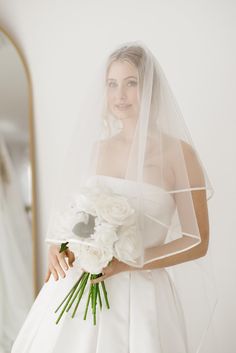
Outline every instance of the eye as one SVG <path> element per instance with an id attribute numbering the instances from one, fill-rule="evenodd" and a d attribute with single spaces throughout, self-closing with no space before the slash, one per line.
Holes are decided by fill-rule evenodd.
<path id="1" fill-rule="evenodd" d="M 109 85 L 107 86 L 111 88 L 116 87 L 117 84 L 113 81 L 110 81 L 110 83 L 109 81 L 107 85 Z"/>
<path id="2" fill-rule="evenodd" d="M 128 86 L 136 86 L 137 85 L 137 81 L 131 80 L 129 81 L 128 82 Z"/>

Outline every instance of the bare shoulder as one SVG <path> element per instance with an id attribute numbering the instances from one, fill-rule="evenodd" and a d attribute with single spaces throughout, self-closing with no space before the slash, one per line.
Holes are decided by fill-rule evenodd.
<path id="1" fill-rule="evenodd" d="M 176 158 L 179 154 L 179 156 L 184 155 L 185 161 L 189 162 L 194 159 L 197 160 L 197 156 L 196 152 L 192 146 L 184 140 L 176 138 L 170 135 L 164 134 L 163 143 L 163 147 L 164 145 L 167 155 L 174 161 L 172 162 L 176 161 Z"/>
<path id="2" fill-rule="evenodd" d="M 204 185 L 204 172 L 200 161 L 197 153 L 193 146 L 187 142 L 180 139 L 172 145 L 176 148 L 171 148 L 171 152 L 170 154 L 173 167 L 174 168 L 176 177 L 178 178 L 178 176 L 183 178 L 183 169 L 187 171 L 188 176 L 190 185 L 195 186 Z"/>
<path id="3" fill-rule="evenodd" d="M 187 170 L 189 175 L 192 180 L 197 180 L 203 182 L 204 178 L 203 171 L 200 160 L 196 151 L 193 147 L 193 146 L 186 142 L 181 140 L 181 145 L 185 161 L 186 167 Z"/>
<path id="4" fill-rule="evenodd" d="M 196 158 L 197 158 L 196 152 L 195 151 L 193 147 L 188 143 L 182 140 L 180 140 L 180 142 L 182 149 L 184 155 L 186 159 L 190 161 L 191 159 Z"/>

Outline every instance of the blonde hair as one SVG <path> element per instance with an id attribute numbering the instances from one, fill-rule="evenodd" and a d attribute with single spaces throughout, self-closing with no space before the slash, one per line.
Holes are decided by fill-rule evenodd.
<path id="1" fill-rule="evenodd" d="M 116 50 L 112 53 L 110 55 L 107 62 L 107 68 L 106 73 L 108 73 L 110 68 L 112 64 L 113 63 L 117 61 L 128 61 L 128 62 L 136 67 L 138 71 L 139 75 L 140 84 L 142 85 L 143 80 L 144 76 L 144 72 L 145 66 L 146 56 L 145 52 L 143 48 L 139 46 L 129 46 L 125 45 L 120 48 Z"/>

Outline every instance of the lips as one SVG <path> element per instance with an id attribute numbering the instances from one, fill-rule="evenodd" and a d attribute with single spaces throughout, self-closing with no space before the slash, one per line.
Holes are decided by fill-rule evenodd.
<path id="1" fill-rule="evenodd" d="M 131 104 L 119 104 L 121 105 L 116 105 L 116 108 L 123 111 L 124 110 L 126 110 L 130 108 L 131 106 Z"/>

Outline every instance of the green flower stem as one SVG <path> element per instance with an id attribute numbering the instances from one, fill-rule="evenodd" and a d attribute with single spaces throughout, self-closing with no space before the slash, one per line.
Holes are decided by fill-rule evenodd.
<path id="1" fill-rule="evenodd" d="M 91 291 L 92 283 L 90 286 L 90 289 L 87 301 L 86 306 L 84 317 L 84 320 L 86 320 L 88 308 L 91 297 Z"/>
<path id="2" fill-rule="evenodd" d="M 98 274 L 92 274 L 87 272 L 83 272 L 80 277 L 68 293 L 59 306 L 55 311 L 55 313 L 60 309 L 63 304 L 64 305 L 60 314 L 56 322 L 57 325 L 66 310 L 68 312 L 77 298 L 77 301 L 72 315 L 72 319 L 75 315 L 80 302 L 88 281 L 88 279 L 92 280 L 102 276 L 102 273 Z M 91 306 L 93 317 L 93 322 L 96 326 L 97 316 L 96 318 L 97 311 L 96 307 L 97 305 L 97 300 L 99 300 L 100 311 L 102 308 L 102 302 L 100 288 L 101 284 L 107 308 L 109 309 L 110 307 L 109 303 L 106 289 L 104 281 L 101 282 L 93 284 L 91 282 L 87 300 L 86 305 L 84 316 L 84 320 L 86 320 L 89 305 L 91 300 Z"/>
<path id="3" fill-rule="evenodd" d="M 96 325 L 96 309 L 97 303 L 98 289 L 98 285 L 100 284 L 96 283 L 95 286 L 95 301 L 94 316 L 94 325 Z"/>
<path id="4" fill-rule="evenodd" d="M 78 295 L 78 294 L 80 291 L 82 287 L 84 282 L 86 279 L 86 271 L 83 275 L 83 277 L 74 295 L 74 296 L 69 304 L 69 305 L 66 310 L 66 312 L 68 312 L 73 304 Z"/>
<path id="5" fill-rule="evenodd" d="M 94 287 L 95 289 L 95 284 L 91 284 L 91 303 L 93 318 L 93 322 L 94 320 L 96 323 L 96 319 L 94 319 L 94 318 L 95 313 L 94 315 L 95 304 L 94 306 L 95 302 L 95 294 Z M 96 273 L 95 275 L 94 275 L 95 274 L 91 275 L 91 280 L 98 278 L 97 277 Z"/>
<path id="6" fill-rule="evenodd" d="M 106 290 L 104 281 L 101 281 L 101 283 L 105 299 L 105 300 L 108 310 L 110 307 L 107 295 L 107 291 Z"/>
<path id="7" fill-rule="evenodd" d="M 76 287 L 74 287 L 73 290 L 70 295 L 64 307 L 63 308 L 63 309 L 60 314 L 56 322 L 57 325 L 60 320 L 67 307 L 67 306 L 69 303 L 76 289 Z"/>
<path id="8" fill-rule="evenodd" d="M 96 295 L 95 300 L 95 305 L 97 305 L 98 289 L 99 283 L 96 283 L 95 286 L 95 291 Z"/>
<path id="9" fill-rule="evenodd" d="M 95 299 L 96 294 L 95 289 L 95 284 L 93 284 L 93 289 L 92 287 L 93 293 L 93 314 L 95 310 L 95 301 L 96 297 Z"/>
<path id="10" fill-rule="evenodd" d="M 92 284 L 92 312 L 94 312 L 94 301 L 95 297 L 94 296 L 95 292 L 94 291 L 94 284 Z M 92 279 L 95 279 L 96 278 L 94 274 L 92 277 Z"/>
<path id="11" fill-rule="evenodd" d="M 81 299 L 85 289 L 89 276 L 89 273 L 86 273 L 85 278 L 81 286 L 81 291 L 80 291 L 76 305 L 72 315 L 72 319 L 74 317 L 76 312 Z"/>
<path id="12" fill-rule="evenodd" d="M 54 312 L 56 313 L 60 308 L 69 296 L 77 287 L 82 278 L 83 274 L 82 274 L 79 279 L 71 289 L 61 303 Z"/>
<path id="13" fill-rule="evenodd" d="M 102 303 L 100 291 L 99 285 L 98 286 L 98 296 L 99 300 L 100 310 L 102 310 Z M 99 284 L 101 283 L 97 283 Z"/>
<path id="14" fill-rule="evenodd" d="M 93 285 L 91 282 L 91 307 L 93 311 Z M 94 279 L 94 275 L 91 274 L 90 280 L 91 278 L 91 280 Z"/>
<path id="15" fill-rule="evenodd" d="M 96 303 L 95 305 L 96 299 L 96 286 L 97 285 L 93 284 L 93 290 L 92 288 L 93 292 L 93 310 L 92 308 L 93 316 L 93 322 L 95 326 L 96 324 Z"/>

